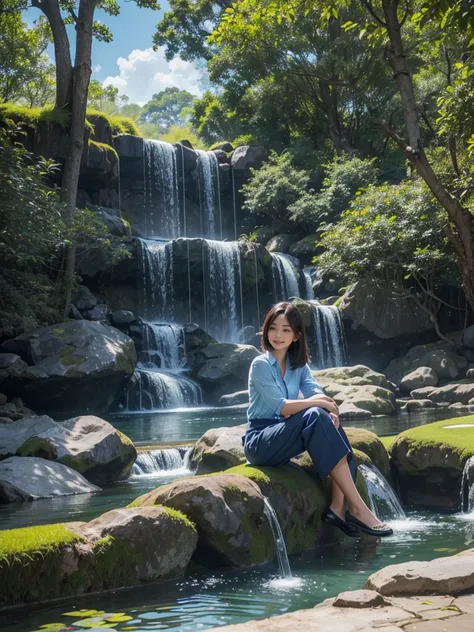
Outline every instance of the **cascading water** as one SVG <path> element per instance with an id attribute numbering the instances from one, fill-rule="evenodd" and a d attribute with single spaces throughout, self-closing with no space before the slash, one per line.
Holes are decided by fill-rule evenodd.
<path id="1" fill-rule="evenodd" d="M 474 514 L 474 457 L 471 457 L 466 463 L 464 467 L 461 485 L 461 509 L 463 513 Z"/>
<path id="2" fill-rule="evenodd" d="M 168 142 L 146 139 L 144 143 L 144 202 L 145 210 L 144 225 L 141 232 L 149 238 L 163 237 L 172 238 L 180 237 L 180 216 L 176 148 Z"/>
<path id="3" fill-rule="evenodd" d="M 182 327 L 174 324 L 148 323 L 143 323 L 142 327 L 143 333 L 143 349 L 138 355 L 138 360 L 141 366 L 149 368 L 166 368 L 174 371 L 182 369 L 186 363 L 186 358 L 184 346 L 184 332 Z"/>
<path id="4" fill-rule="evenodd" d="M 273 534 L 279 569 L 281 577 L 287 579 L 292 578 L 292 574 L 287 552 L 283 534 L 275 512 L 267 497 L 264 497 L 264 512 L 269 522 Z"/>
<path id="5" fill-rule="evenodd" d="M 303 268 L 303 272 L 305 283 L 305 299 L 310 300 L 314 299 L 314 294 L 313 287 L 312 278 L 311 274 L 313 270 L 315 270 L 314 266 L 306 266 Z"/>
<path id="6" fill-rule="evenodd" d="M 213 337 L 222 342 L 238 342 L 238 332 L 243 327 L 243 323 L 239 322 L 239 312 L 237 302 L 237 297 L 240 293 L 241 275 L 241 264 L 239 247 L 237 242 L 226 242 L 206 240 L 204 252 L 205 263 L 204 268 L 204 282 L 205 288 L 204 305 L 206 311 L 204 329 Z"/>
<path id="7" fill-rule="evenodd" d="M 169 449 L 161 449 L 139 452 L 132 470 L 132 477 L 150 476 L 148 477 L 169 475 L 176 476 L 191 473 L 189 469 L 187 456 L 192 448 L 184 449 L 171 448 Z"/>
<path id="8" fill-rule="evenodd" d="M 173 242 L 156 241 L 145 239 L 138 239 L 141 274 L 139 280 L 139 286 L 141 297 L 140 306 L 142 314 L 147 320 L 158 318 L 174 319 L 173 274 Z"/>
<path id="9" fill-rule="evenodd" d="M 406 519 L 406 515 L 393 489 L 378 469 L 374 466 L 368 466 L 361 464 L 358 468 L 365 480 L 368 492 L 370 509 L 380 520 L 401 520 Z"/>
<path id="10" fill-rule="evenodd" d="M 202 229 L 202 235 L 211 239 L 215 239 L 219 235 L 222 240 L 222 218 L 220 192 L 219 165 L 216 154 L 212 151 L 197 150 L 198 156 L 197 162 L 199 183 L 199 193 L 201 213 Z"/>
<path id="11" fill-rule="evenodd" d="M 313 365 L 319 369 L 341 366 L 347 365 L 347 349 L 342 321 L 337 306 L 321 305 L 317 300 L 309 301 L 311 306 L 312 314 L 313 342 L 313 348 L 312 361 Z"/>
<path id="12" fill-rule="evenodd" d="M 299 297 L 300 295 L 297 270 L 290 257 L 281 253 L 271 253 L 272 257 L 272 270 L 274 297 L 276 302 L 287 300 L 292 297 Z"/>

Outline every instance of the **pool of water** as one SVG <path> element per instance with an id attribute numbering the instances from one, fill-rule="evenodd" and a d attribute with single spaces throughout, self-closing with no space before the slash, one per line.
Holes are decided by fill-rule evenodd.
<path id="1" fill-rule="evenodd" d="M 138 477 L 122 483 L 106 487 L 100 493 L 60 497 L 29 502 L 0 505 L 0 530 L 50 523 L 74 521 L 87 521 L 113 508 L 125 506 L 138 496 L 174 479 L 173 473 L 164 473 L 160 476 Z M 137 446 L 166 444 L 179 441 L 192 443 L 204 434 L 209 428 L 238 425 L 246 422 L 246 409 L 234 407 L 225 409 L 207 408 L 188 409 L 150 413 L 137 413 L 124 416 L 113 416 L 109 418 L 116 427 L 130 437 Z M 397 434 L 404 430 L 439 419 L 454 417 L 452 411 L 438 410 L 409 415 L 378 417 L 372 419 L 346 422 L 345 426 L 365 427 L 381 436 Z"/>
<path id="2" fill-rule="evenodd" d="M 243 571 L 214 573 L 210 576 L 195 572 L 192 576 L 177 581 L 112 592 L 108 594 L 84 596 L 64 603 L 0 613 L 0 628 L 13 632 L 31 632 L 45 626 L 42 630 L 84 630 L 105 624 L 110 628 L 118 630 L 165 630 L 177 632 L 196 632 L 224 625 L 273 616 L 303 608 L 309 608 L 342 591 L 361 588 L 371 573 L 387 565 L 413 560 L 427 560 L 452 554 L 474 546 L 474 517 L 443 515 L 425 512 L 410 513 L 407 520 L 393 523 L 395 533 L 393 537 L 380 540 L 367 537 L 355 541 L 348 538 L 335 543 L 328 526 L 327 540 L 315 550 L 290 558 L 293 574 L 301 580 L 295 588 L 278 589 L 272 581 L 278 574 L 274 564 Z"/>

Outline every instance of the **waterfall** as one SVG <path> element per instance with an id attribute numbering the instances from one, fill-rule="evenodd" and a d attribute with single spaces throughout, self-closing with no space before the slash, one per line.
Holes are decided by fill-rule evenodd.
<path id="1" fill-rule="evenodd" d="M 137 369 L 134 374 L 132 385 L 127 392 L 126 405 L 128 411 L 139 411 L 161 409 L 172 409 L 197 406 L 201 404 L 202 400 L 201 390 L 198 384 L 182 374 L 162 371 Z"/>
<path id="2" fill-rule="evenodd" d="M 187 464 L 186 457 L 190 449 L 182 450 L 174 448 L 168 449 L 159 449 L 139 452 L 132 470 L 132 477 L 174 475 L 184 475 L 191 473 Z"/>
<path id="3" fill-rule="evenodd" d="M 315 266 L 306 266 L 303 268 L 303 272 L 305 284 L 305 299 L 310 300 L 314 299 L 314 294 L 312 280 L 312 273 L 315 269 Z"/>
<path id="4" fill-rule="evenodd" d="M 143 334 L 143 349 L 138 355 L 138 360 L 141 366 L 145 368 L 154 368 L 158 367 L 162 369 L 178 370 L 183 368 L 186 363 L 186 358 L 184 346 L 184 331 L 182 327 L 174 324 L 169 324 L 149 323 L 145 322 L 142 326 Z"/>
<path id="5" fill-rule="evenodd" d="M 199 192 L 202 227 L 202 235 L 214 239 L 216 239 L 218 231 L 222 240 L 222 219 L 220 195 L 219 166 L 216 154 L 212 151 L 196 150 L 199 155 L 197 161 L 199 185 Z"/>
<path id="6" fill-rule="evenodd" d="M 370 510 L 381 520 L 396 520 L 405 519 L 406 515 L 393 489 L 378 469 L 374 466 L 368 466 L 361 464 L 358 468 L 365 480 L 367 487 L 369 498 Z"/>
<path id="7" fill-rule="evenodd" d="M 207 333 L 221 342 L 239 342 L 238 335 L 239 330 L 243 327 L 243 322 L 239 323 L 237 297 L 240 293 L 241 273 L 241 263 L 239 246 L 237 242 L 226 242 L 206 240 L 203 254 L 205 258 L 204 273 L 206 321 L 205 326 Z"/>
<path id="8" fill-rule="evenodd" d="M 463 513 L 474 513 L 474 457 L 471 457 L 465 464 L 462 476 L 461 489 L 461 509 Z"/>
<path id="9" fill-rule="evenodd" d="M 341 318 L 337 306 L 321 305 L 317 300 L 309 301 L 311 306 L 312 314 L 313 342 L 313 352 L 312 363 L 319 369 L 330 368 L 347 364 L 347 352 L 345 336 Z"/>
<path id="10" fill-rule="evenodd" d="M 268 499 L 265 496 L 264 501 L 264 513 L 271 527 L 275 543 L 275 547 L 279 566 L 280 576 L 286 579 L 292 577 L 292 574 L 286 548 L 283 534 L 275 512 Z"/>
<path id="11" fill-rule="evenodd" d="M 281 253 L 271 253 L 272 259 L 272 270 L 274 297 L 276 302 L 288 300 L 292 297 L 299 297 L 300 295 L 298 284 L 298 276 L 296 267 L 289 256 Z"/>
<path id="12" fill-rule="evenodd" d="M 179 197 L 176 152 L 176 148 L 169 143 L 147 139 L 144 142 L 144 205 L 146 210 L 144 232 L 147 237 L 163 237 L 174 238 L 180 236 L 180 220 Z"/>
<path id="13" fill-rule="evenodd" d="M 173 242 L 156 241 L 143 239 L 138 239 L 141 271 L 139 282 L 139 288 L 141 292 L 141 305 L 143 313 L 146 318 L 165 318 L 169 320 L 173 320 L 174 299 L 173 294 Z"/>

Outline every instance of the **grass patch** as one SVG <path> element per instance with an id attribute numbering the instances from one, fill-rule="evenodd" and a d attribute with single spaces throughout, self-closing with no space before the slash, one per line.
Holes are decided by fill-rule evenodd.
<path id="1" fill-rule="evenodd" d="M 130 134 L 136 136 L 140 135 L 139 130 L 135 122 L 130 118 L 117 115 L 113 115 L 93 109 L 87 109 L 87 118 L 93 128 L 99 121 L 101 119 L 107 122 L 111 129 L 113 135 L 122 134 Z"/>
<path id="2" fill-rule="evenodd" d="M 398 437 L 400 435 L 390 435 L 392 436 L 387 436 L 379 437 L 379 439 L 382 443 L 387 451 L 389 451 L 391 447 Z"/>
<path id="3" fill-rule="evenodd" d="M 29 556 L 36 553 L 45 554 L 56 551 L 62 547 L 81 540 L 78 535 L 68 530 L 64 524 L 60 524 L 44 525 L 0 531 L 0 561 L 6 560 L 9 561 Z"/>
<path id="4" fill-rule="evenodd" d="M 393 444 L 393 448 L 400 442 L 407 442 L 411 451 L 423 451 L 427 448 L 440 448 L 455 454 L 459 459 L 462 464 L 474 455 L 474 415 L 468 415 L 470 416 L 458 417 L 424 425 L 404 431 L 398 436 Z M 446 429 L 445 426 L 467 424 L 472 425 L 472 428 L 460 428 Z"/>
<path id="5" fill-rule="evenodd" d="M 103 143 L 89 139 L 88 144 L 98 149 L 98 150 L 106 153 L 110 152 L 115 155 L 117 159 L 117 161 L 119 157 L 117 152 L 111 145 L 104 143 Z"/>

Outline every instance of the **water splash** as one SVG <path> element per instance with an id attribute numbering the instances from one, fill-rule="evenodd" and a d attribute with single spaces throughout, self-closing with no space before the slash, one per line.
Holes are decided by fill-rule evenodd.
<path id="1" fill-rule="evenodd" d="M 406 520 L 406 515 L 395 492 L 380 471 L 374 466 L 368 466 L 361 464 L 358 468 L 365 480 L 368 492 L 370 509 L 380 520 Z"/>
<path id="2" fill-rule="evenodd" d="M 161 449 L 139 452 L 132 470 L 131 477 L 141 477 L 146 476 L 150 477 L 171 476 L 178 476 L 192 473 L 186 463 L 186 454 L 189 452 L 175 448 L 168 449 Z"/>
<path id="3" fill-rule="evenodd" d="M 312 316 L 313 338 L 313 350 L 312 363 L 319 369 L 343 366 L 347 364 L 347 349 L 343 325 L 338 308 L 334 306 L 321 305 L 317 300 L 309 301 L 311 306 Z"/>
<path id="4" fill-rule="evenodd" d="M 298 275 L 296 267 L 289 256 L 281 253 L 271 253 L 272 259 L 272 273 L 274 298 L 276 302 L 287 300 L 292 297 L 300 297 L 300 293 L 298 283 Z"/>
<path id="5" fill-rule="evenodd" d="M 264 497 L 264 513 L 268 520 L 271 527 L 274 539 L 280 574 L 282 578 L 291 578 L 292 574 L 287 552 L 283 534 L 275 512 L 267 497 Z"/>
<path id="6" fill-rule="evenodd" d="M 461 487 L 461 509 L 464 514 L 472 514 L 474 517 L 474 457 L 471 457 L 465 464 L 462 476 Z"/>
<path id="7" fill-rule="evenodd" d="M 172 409 L 199 406 L 202 402 L 202 394 L 199 385 L 183 374 L 154 370 L 137 369 L 134 374 L 132 380 L 133 382 L 126 395 L 126 407 L 129 412 L 162 409 Z"/>

